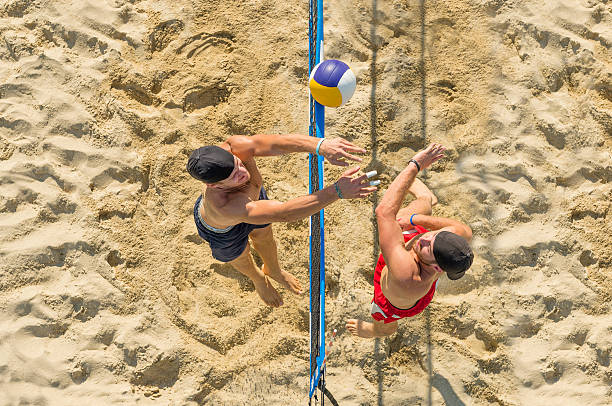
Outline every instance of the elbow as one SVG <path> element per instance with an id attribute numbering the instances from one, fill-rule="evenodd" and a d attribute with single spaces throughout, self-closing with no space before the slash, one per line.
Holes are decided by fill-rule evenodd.
<path id="1" fill-rule="evenodd" d="M 274 222 L 280 222 L 287 223 L 292 222 L 298 220 L 297 216 L 292 216 L 286 213 L 280 213 L 276 215 L 275 215 L 273 220 L 271 221 Z"/>
<path id="2" fill-rule="evenodd" d="M 377 218 L 390 217 L 395 218 L 395 214 L 391 208 L 384 204 L 381 204 L 376 207 L 375 212 Z"/>
<path id="3" fill-rule="evenodd" d="M 468 242 L 470 242 L 472 239 L 472 230 L 469 226 L 465 225 L 464 227 L 465 231 L 465 237 Z"/>
<path id="4" fill-rule="evenodd" d="M 281 203 L 271 214 L 270 218 L 271 216 L 270 222 L 281 222 L 286 223 L 295 221 L 299 219 L 299 216 L 287 211 Z"/>

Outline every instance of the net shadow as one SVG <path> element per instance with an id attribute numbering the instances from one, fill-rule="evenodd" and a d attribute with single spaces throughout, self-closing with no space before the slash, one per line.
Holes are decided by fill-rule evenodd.
<path id="1" fill-rule="evenodd" d="M 377 122 L 376 118 L 377 114 L 376 100 L 377 82 L 376 70 L 378 45 L 376 38 L 376 33 L 378 14 L 378 0 L 372 0 L 372 17 L 370 29 L 372 56 L 370 67 L 371 90 L 370 93 L 370 139 L 372 162 L 376 162 L 378 158 L 377 127 Z M 377 406 L 383 406 L 383 375 L 381 363 L 380 344 L 380 338 L 374 339 L 374 357 L 376 364 L 377 388 Z M 373 235 L 372 268 L 374 268 L 378 259 L 378 255 L 380 250 L 378 238 L 378 227 L 376 219 L 375 210 L 379 201 L 378 190 L 372 194 L 372 225 Z"/>
<path id="2" fill-rule="evenodd" d="M 425 59 L 426 33 L 425 27 L 426 15 L 426 9 L 425 0 L 420 0 L 419 4 L 420 8 L 420 65 L 421 81 L 420 85 L 421 89 L 421 98 L 420 102 L 421 116 L 421 140 L 425 143 L 427 132 L 427 100 L 426 83 L 427 75 Z M 432 389 L 433 361 L 431 335 L 431 319 L 430 310 L 428 306 L 425 310 L 427 353 L 427 363 L 428 381 L 427 396 L 426 400 L 428 406 L 432 406 Z"/>

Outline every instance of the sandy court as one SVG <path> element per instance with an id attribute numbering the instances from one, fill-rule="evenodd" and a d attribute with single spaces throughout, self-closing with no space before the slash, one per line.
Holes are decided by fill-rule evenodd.
<path id="1" fill-rule="evenodd" d="M 326 208 L 327 326 L 339 332 L 328 359 L 327 386 L 341 405 L 612 405 L 612 220 L 612 3 L 606 0 L 504 1 L 341 0 L 325 2 L 325 57 L 345 60 L 357 76 L 357 92 L 345 107 L 327 110 L 327 137 L 342 136 L 367 149 L 363 169 L 381 173 L 381 191 L 364 201 L 339 201 Z M 198 235 L 192 217 L 200 186 L 183 169 L 191 150 L 235 134 L 308 133 L 307 65 L 308 3 L 284 1 L 0 0 L 0 405 L 136 404 L 191 405 L 300 405 L 308 403 L 308 295 L 299 298 L 280 288 L 285 305 L 275 311 L 261 303 L 250 281 L 214 258 Z M 471 270 L 458 282 L 442 278 L 429 310 L 414 319 L 401 321 L 398 332 L 386 340 L 353 339 L 343 326 L 347 318 L 368 319 L 374 266 L 378 251 L 373 211 L 390 182 L 416 152 L 432 141 L 448 146 L 447 157 L 419 176 L 439 197 L 433 214 L 461 219 L 473 228 L 476 259 Z M 257 160 L 270 198 L 285 201 L 308 192 L 306 153 Z M 281 265 L 308 285 L 308 220 L 274 225 Z M 343 169 L 326 165 L 326 184 L 335 181 Z"/>

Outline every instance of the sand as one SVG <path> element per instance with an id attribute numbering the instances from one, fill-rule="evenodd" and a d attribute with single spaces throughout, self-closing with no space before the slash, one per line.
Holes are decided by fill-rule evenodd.
<path id="1" fill-rule="evenodd" d="M 328 358 L 327 386 L 341 405 L 612 405 L 612 220 L 612 4 L 606 0 L 554 0 L 543 2 L 514 0 L 372 1 L 325 1 L 325 55 L 348 62 L 358 78 L 357 92 L 347 106 L 327 112 L 327 137 L 342 136 L 368 149 L 363 168 L 381 173 L 381 191 L 366 200 L 337 202 L 326 208 L 327 324 L 339 332 Z M 214 259 L 193 225 L 192 206 L 200 187 L 183 169 L 190 151 L 202 145 L 217 143 L 234 134 L 307 133 L 307 2 L 276 1 L 2 0 L 0 8 L 0 405 L 150 405 L 302 405 L 308 402 L 308 299 L 280 289 L 286 305 L 274 310 L 261 304 L 250 281 Z M 372 211 L 391 181 L 413 155 L 431 141 L 447 145 L 448 155 L 420 177 L 440 198 L 433 214 L 461 219 L 473 227 L 476 258 L 470 273 L 456 283 L 442 278 L 431 306 L 421 316 L 400 322 L 399 332 L 384 340 L 354 339 L 343 327 L 348 317 L 368 318 L 377 245 Z M 258 159 L 270 197 L 282 201 L 307 193 L 306 154 Z M 283 268 L 308 284 L 308 221 L 274 225 Z M 334 182 L 342 169 L 326 165 L 326 182 Z"/>

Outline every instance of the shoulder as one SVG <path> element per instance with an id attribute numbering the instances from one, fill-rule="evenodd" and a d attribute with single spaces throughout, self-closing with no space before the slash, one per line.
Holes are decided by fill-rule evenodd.
<path id="1" fill-rule="evenodd" d="M 437 231 L 448 231 L 458 235 L 464 238 L 465 238 L 468 243 L 471 242 L 472 236 L 472 231 L 470 227 L 466 225 L 462 224 L 460 225 L 462 226 L 449 226 L 442 228 Z"/>
<path id="2" fill-rule="evenodd" d="M 407 254 L 402 262 L 391 267 L 387 263 L 387 268 L 389 273 L 393 276 L 394 281 L 400 286 L 407 287 L 416 284 L 421 283 L 421 280 L 418 265 L 411 256 L 407 252 Z"/>
<path id="3" fill-rule="evenodd" d="M 254 155 L 255 149 L 255 144 L 251 137 L 239 135 L 235 135 L 228 138 L 224 143 L 220 145 L 221 147 L 229 150 L 233 154 L 239 157 L 241 160 L 246 161 L 252 159 Z"/>

